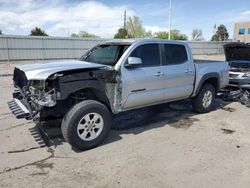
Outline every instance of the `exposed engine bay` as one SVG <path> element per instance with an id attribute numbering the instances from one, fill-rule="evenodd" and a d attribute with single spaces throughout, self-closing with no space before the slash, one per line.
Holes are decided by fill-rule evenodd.
<path id="1" fill-rule="evenodd" d="M 226 61 L 228 61 L 230 66 L 229 81 L 229 86 L 244 89 L 250 89 L 250 46 L 249 44 L 239 43 L 230 43 L 225 45 L 224 44 L 224 48 L 226 59 Z"/>

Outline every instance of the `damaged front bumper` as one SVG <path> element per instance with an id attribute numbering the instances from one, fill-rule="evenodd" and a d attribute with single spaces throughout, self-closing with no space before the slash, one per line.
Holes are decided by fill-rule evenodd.
<path id="1" fill-rule="evenodd" d="M 33 109 L 29 104 L 25 105 L 21 100 L 14 98 L 14 99 L 8 102 L 7 103 L 9 107 L 9 108 L 14 115 L 15 115 L 17 119 L 21 119 L 26 118 L 24 119 L 30 120 L 34 118 L 38 113 L 41 110 L 35 109 L 37 110 L 33 110 Z"/>
<path id="2" fill-rule="evenodd" d="M 28 119 L 32 119 L 45 107 L 52 107 L 56 105 L 56 98 L 60 98 L 60 93 L 55 90 L 54 84 L 54 80 L 32 79 L 28 79 L 25 72 L 17 68 L 14 69 L 14 74 L 13 78 L 14 84 L 15 89 L 13 93 L 13 100 L 9 102 L 8 103 L 10 109 L 16 117 L 16 118 L 20 119 L 23 118 Z"/>
<path id="3" fill-rule="evenodd" d="M 31 117 L 31 112 L 27 109 L 25 105 L 23 105 L 21 101 L 19 99 L 15 99 L 14 97 L 14 99 L 8 102 L 8 105 L 13 114 L 15 115 L 17 119 L 19 119 Z"/>
<path id="4" fill-rule="evenodd" d="M 17 90 L 15 90 L 13 94 L 13 99 L 7 103 L 11 112 L 15 115 L 17 119 L 21 119 L 26 118 L 24 119 L 30 120 L 34 118 L 38 113 L 40 111 L 40 107 L 34 104 L 32 106 L 32 101 L 31 101 L 27 99 L 25 94 L 24 93 Z"/>

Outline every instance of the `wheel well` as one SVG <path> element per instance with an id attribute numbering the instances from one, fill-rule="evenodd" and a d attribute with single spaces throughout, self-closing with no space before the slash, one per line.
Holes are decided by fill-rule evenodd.
<path id="1" fill-rule="evenodd" d="M 51 119 L 62 118 L 67 110 L 69 109 L 76 104 L 84 100 L 95 100 L 103 104 L 109 109 L 111 110 L 111 107 L 108 99 L 105 93 L 96 89 L 88 88 L 84 89 L 82 89 L 72 93 L 64 100 L 60 101 L 57 102 L 56 106 L 55 106 L 51 108 L 44 108 L 40 113 L 40 118 L 43 120 L 47 120 Z"/>
<path id="2" fill-rule="evenodd" d="M 209 78 L 204 81 L 203 85 L 206 83 L 208 83 L 212 85 L 214 85 L 212 86 L 216 89 L 214 90 L 217 91 L 219 90 L 219 81 L 217 77 L 211 77 L 213 78 Z"/>
<path id="3" fill-rule="evenodd" d="M 98 101 L 102 103 L 110 109 L 111 109 L 109 101 L 105 93 L 96 89 L 92 88 L 87 88 L 76 91 L 69 96 L 70 99 L 77 100 L 73 103 L 79 102 L 86 99 L 90 100 L 94 100 Z"/>

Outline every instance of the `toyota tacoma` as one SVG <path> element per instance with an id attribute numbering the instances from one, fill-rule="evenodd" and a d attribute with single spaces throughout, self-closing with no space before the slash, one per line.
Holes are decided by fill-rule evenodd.
<path id="1" fill-rule="evenodd" d="M 209 112 L 213 107 L 215 95 L 218 90 L 228 85 L 228 77 L 229 67 L 227 62 L 219 61 L 215 61 L 193 60 L 191 49 L 187 43 L 182 42 L 157 39 L 140 39 L 136 40 L 114 40 L 102 43 L 95 46 L 89 50 L 78 60 L 67 60 L 17 66 L 14 70 L 13 78 L 15 89 L 13 93 L 13 100 L 8 103 L 9 107 L 17 118 L 33 119 L 36 115 L 43 121 L 54 119 L 62 119 L 61 127 L 63 135 L 66 141 L 74 147 L 81 150 L 89 149 L 97 146 L 107 137 L 112 121 L 112 115 L 125 111 L 157 104 L 191 98 L 194 111 L 201 113 Z"/>

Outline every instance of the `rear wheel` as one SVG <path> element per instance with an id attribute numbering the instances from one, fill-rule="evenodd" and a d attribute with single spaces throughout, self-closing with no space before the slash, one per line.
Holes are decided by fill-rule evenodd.
<path id="1" fill-rule="evenodd" d="M 214 105 L 215 93 L 215 87 L 214 89 L 213 85 L 209 84 L 205 83 L 207 84 L 204 84 L 201 90 L 198 94 L 193 100 L 193 110 L 200 113 L 205 113 L 211 111 Z"/>
<path id="2" fill-rule="evenodd" d="M 87 100 L 79 103 L 74 106 L 64 117 L 62 123 L 62 132 L 64 137 L 67 142 L 77 149 L 82 150 L 90 149 L 99 145 L 106 137 L 110 129 L 111 123 L 111 118 L 110 113 L 106 106 L 96 101 L 91 100 Z"/>

